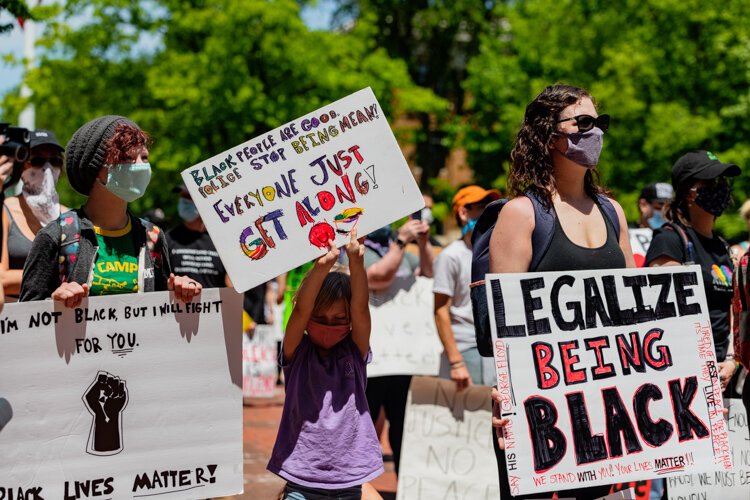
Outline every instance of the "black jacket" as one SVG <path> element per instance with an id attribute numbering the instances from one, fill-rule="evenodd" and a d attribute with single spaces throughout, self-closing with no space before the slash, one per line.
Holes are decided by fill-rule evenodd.
<path id="1" fill-rule="evenodd" d="M 51 297 L 52 293 L 60 286 L 64 278 L 66 282 L 90 283 L 92 272 L 98 249 L 97 239 L 91 222 L 82 210 L 78 209 L 61 215 L 57 220 L 48 224 L 37 234 L 25 263 L 19 301 L 43 300 Z M 167 284 L 171 269 L 167 244 L 162 230 L 157 226 L 130 215 L 132 227 L 131 234 L 135 241 L 135 248 L 139 249 L 138 258 L 139 292 L 162 291 L 167 289 Z M 80 239 L 75 261 L 63 267 L 65 274 L 63 278 L 61 271 L 60 257 L 61 239 L 64 233 L 60 221 L 70 220 L 70 216 L 79 218 Z M 66 231 L 66 239 L 71 239 Z"/>

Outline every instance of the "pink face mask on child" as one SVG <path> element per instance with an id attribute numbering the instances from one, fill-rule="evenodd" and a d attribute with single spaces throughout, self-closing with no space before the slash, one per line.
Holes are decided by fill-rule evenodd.
<path id="1" fill-rule="evenodd" d="M 307 325 L 306 330 L 312 342 L 317 345 L 325 349 L 330 349 L 346 337 L 351 330 L 351 326 L 349 324 L 343 325 L 326 325 L 310 320 Z"/>

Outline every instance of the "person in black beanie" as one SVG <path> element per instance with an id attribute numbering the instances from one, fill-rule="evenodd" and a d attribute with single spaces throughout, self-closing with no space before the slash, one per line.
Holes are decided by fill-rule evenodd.
<path id="1" fill-rule="evenodd" d="M 148 158 L 149 136 L 130 120 L 121 116 L 107 115 L 90 121 L 77 130 L 66 147 L 65 169 L 69 182 L 76 191 L 89 197 L 82 208 L 64 213 L 38 233 L 25 264 L 20 295 L 20 301 L 51 299 L 64 302 L 67 307 L 77 307 L 85 296 L 168 290 L 174 290 L 177 299 L 187 302 L 202 291 L 201 285 L 188 277 L 172 275 L 166 239 L 159 227 L 133 216 L 126 205 L 144 195 L 152 175 Z"/>

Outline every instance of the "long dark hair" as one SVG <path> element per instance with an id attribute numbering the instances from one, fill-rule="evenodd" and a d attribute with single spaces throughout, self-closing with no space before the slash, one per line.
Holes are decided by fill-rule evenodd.
<path id="1" fill-rule="evenodd" d="M 694 181 L 690 182 L 684 182 L 680 185 L 674 186 L 675 191 L 673 200 L 669 201 L 664 208 L 664 216 L 668 221 L 678 223 L 684 226 L 691 226 L 689 212 L 687 206 L 687 198 L 694 182 Z"/>
<path id="2" fill-rule="evenodd" d="M 568 85 L 559 84 L 546 87 L 526 108 L 523 125 L 518 134 L 511 155 L 511 165 L 508 180 L 508 191 L 511 196 L 517 196 L 528 190 L 535 191 L 548 206 L 552 206 L 552 196 L 556 189 L 552 160 L 549 148 L 557 129 L 557 121 L 562 110 L 587 98 L 593 99 L 585 89 Z M 584 179 L 584 191 L 591 197 L 605 192 L 598 184 L 598 172 L 594 168 L 586 172 Z"/>

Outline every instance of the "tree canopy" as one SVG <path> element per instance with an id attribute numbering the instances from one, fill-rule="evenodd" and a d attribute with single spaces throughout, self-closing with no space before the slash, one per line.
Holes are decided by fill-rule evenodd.
<path id="1" fill-rule="evenodd" d="M 366 86 L 372 87 L 387 115 L 394 116 L 398 112 L 434 106 L 438 99 L 412 83 L 405 62 L 390 57 L 372 38 L 372 26 L 362 22 L 349 32 L 310 31 L 302 22 L 297 1 L 248 2 L 243 0 L 183 1 L 171 0 L 151 1 L 98 0 L 68 2 L 63 11 L 51 17 L 43 44 L 49 49 L 26 79 L 34 94 L 38 127 L 53 129 L 63 141 L 85 122 L 102 114 L 123 114 L 133 119 L 154 138 L 151 157 L 155 167 L 154 185 L 175 184 L 180 170 Z M 134 207 L 138 210 L 160 206 L 172 212 L 175 204 L 169 189 L 154 189 Z M 8 95 L 4 103 L 7 115 L 15 116 L 26 103 L 16 95 Z M 86 18 L 86 23 L 73 29 L 68 20 Z M 64 200 L 78 202 L 70 191 L 65 192 Z"/>
<path id="2" fill-rule="evenodd" d="M 644 183 L 669 180 L 671 163 L 687 150 L 702 148 L 714 152 L 722 161 L 750 165 L 750 28 L 745 21 L 746 0 L 624 0 L 616 3 L 597 0 L 336 0 L 338 25 L 331 31 L 311 31 L 300 18 L 301 0 L 242 1 L 238 0 L 71 0 L 59 13 L 51 6 L 42 14 L 50 19 L 42 45 L 47 48 L 38 67 L 25 80 L 34 92 L 39 126 L 52 128 L 65 140 L 87 120 L 104 113 L 121 113 L 133 118 L 154 136 L 153 155 L 160 179 L 173 183 L 178 170 L 362 87 L 371 86 L 390 117 L 407 116 L 416 124 L 411 130 L 395 130 L 402 141 L 416 146 L 412 161 L 423 169 L 422 183 L 447 198 L 451 191 L 435 181 L 450 149 L 464 148 L 477 181 L 503 188 L 510 152 L 527 103 L 545 86 L 560 81 L 588 88 L 602 112 L 613 115 L 600 166 L 603 181 L 615 194 L 632 220 L 636 217 L 637 196 Z M 738 237 L 745 227 L 734 212 L 719 220 L 728 237 Z M 15 117 L 24 103 L 13 93 L 3 100 L 6 119 Z M 734 182 L 735 200 L 744 201 L 750 194 L 750 182 L 745 174 Z M 167 194 L 157 192 L 138 208 L 167 204 Z"/>
<path id="3" fill-rule="evenodd" d="M 750 102 L 750 28 L 746 21 L 747 2 L 743 0 L 624 0 L 620 2 L 593 0 L 448 1 L 444 0 L 339 0 L 342 9 L 364 19 L 367 13 L 378 15 L 379 43 L 393 56 L 408 62 L 412 79 L 450 101 L 450 113 L 437 122 L 425 122 L 424 140 L 436 135 L 447 148 L 465 148 L 477 181 L 503 188 L 510 154 L 527 103 L 548 84 L 563 82 L 587 88 L 595 98 L 602 112 L 612 114 L 612 125 L 606 139 L 600 168 L 603 180 L 622 203 L 631 220 L 637 218 L 637 196 L 647 182 L 669 181 L 672 163 L 690 149 L 708 149 L 723 161 L 750 167 L 750 124 L 747 120 Z M 719 222 L 729 237 L 745 231 L 744 223 L 733 212 Z M 734 198 L 741 202 L 750 195 L 748 175 L 735 180 Z"/>
<path id="4" fill-rule="evenodd" d="M 13 17 L 25 20 L 29 19 L 33 19 L 31 12 L 24 0 L 0 0 L 0 13 L 6 12 Z M 0 24 L 0 35 L 7 33 L 13 29 L 14 23 Z"/>

